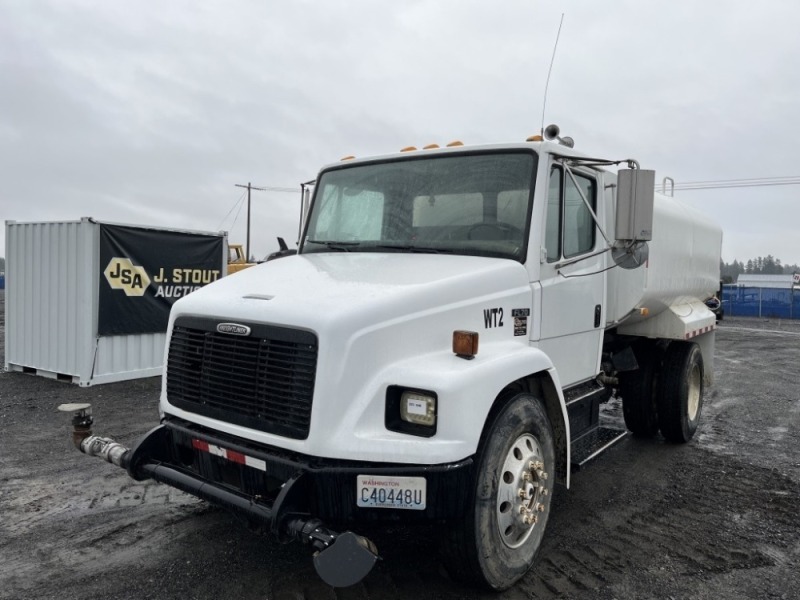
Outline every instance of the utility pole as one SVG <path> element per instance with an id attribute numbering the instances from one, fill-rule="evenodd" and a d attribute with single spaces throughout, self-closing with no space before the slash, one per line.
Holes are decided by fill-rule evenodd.
<path id="1" fill-rule="evenodd" d="M 250 182 L 246 186 L 241 184 L 235 184 L 236 187 L 247 188 L 247 225 L 246 248 L 246 261 L 250 262 L 250 228 L 251 206 L 251 190 L 266 191 L 266 188 L 252 186 Z"/>

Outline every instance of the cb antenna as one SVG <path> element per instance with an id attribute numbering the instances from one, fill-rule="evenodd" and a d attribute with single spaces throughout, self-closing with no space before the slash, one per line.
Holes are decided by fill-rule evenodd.
<path id="1" fill-rule="evenodd" d="M 564 18 L 564 13 L 562 13 L 556 38 L 549 68 L 545 87 L 542 112 L 541 129 L 542 135 L 544 131 L 545 113 L 547 96 L 550 78 L 552 71 L 555 56 L 562 26 Z"/>

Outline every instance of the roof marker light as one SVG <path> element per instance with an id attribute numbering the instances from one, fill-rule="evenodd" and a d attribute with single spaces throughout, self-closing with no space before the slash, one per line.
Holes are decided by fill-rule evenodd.
<path id="1" fill-rule="evenodd" d="M 415 151 L 418 149 L 414 146 L 408 146 L 401 149 L 400 152 L 408 152 Z"/>
<path id="2" fill-rule="evenodd" d="M 339 160 L 342 161 L 344 161 L 356 159 L 354 155 L 349 155 L 347 156 L 343 157 Z"/>
<path id="3" fill-rule="evenodd" d="M 447 144 L 447 147 L 455 147 L 464 146 L 463 142 L 456 140 Z"/>
<path id="4" fill-rule="evenodd" d="M 433 149 L 437 149 L 440 147 L 439 145 L 435 143 L 430 143 L 432 144 L 425 145 L 423 148 L 424 150 Z"/>
<path id="5" fill-rule="evenodd" d="M 543 141 L 543 137 L 541 135 L 537 134 L 536 135 L 532 135 L 527 138 L 526 139 L 527 142 L 539 142 Z"/>

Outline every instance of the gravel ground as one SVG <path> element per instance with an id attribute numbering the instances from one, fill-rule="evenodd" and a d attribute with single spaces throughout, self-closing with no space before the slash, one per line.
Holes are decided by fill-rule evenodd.
<path id="1" fill-rule="evenodd" d="M 445 578 L 436 556 L 436 535 L 432 529 L 392 528 L 361 530 L 376 542 L 384 559 L 360 585 L 335 591 L 317 580 L 306 548 L 252 535 L 227 513 L 167 487 L 129 479 L 122 470 L 77 452 L 70 444 L 68 417 L 55 410 L 63 402 L 92 402 L 98 432 L 129 444 L 157 423 L 158 378 L 86 388 L 19 373 L 0 373 L 0 422 L 3 434 L 0 454 L 0 599 L 138 599 L 145 598 L 298 600 L 303 599 L 434 599 L 524 598 L 635 599 L 799 598 L 800 594 L 800 396 L 797 383 L 800 360 L 800 322 L 738 318 L 722 321 L 717 336 L 716 385 L 707 392 L 702 425 L 693 442 L 683 446 L 627 438 L 574 477 L 571 490 L 557 490 L 540 563 L 517 587 L 498 595 L 465 588 Z M 620 403 L 613 399 L 605 412 L 610 419 L 619 419 Z"/>

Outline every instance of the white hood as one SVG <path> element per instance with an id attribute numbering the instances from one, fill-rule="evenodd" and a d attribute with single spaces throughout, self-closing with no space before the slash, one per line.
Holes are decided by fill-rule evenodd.
<path id="1" fill-rule="evenodd" d="M 306 254 L 279 259 L 247 269 L 198 290 L 175 304 L 173 315 L 196 314 L 290 326 L 315 331 L 327 329 L 326 325 L 351 323 L 350 331 L 374 323 L 470 300 L 527 285 L 527 273 L 522 265 L 513 261 L 478 257 L 420 254 L 349 253 L 342 252 Z"/>
<path id="2" fill-rule="evenodd" d="M 188 315 L 244 324 L 262 323 L 311 331 L 318 337 L 318 356 L 313 405 L 308 439 L 290 439 L 190 413 L 169 405 L 164 387 L 161 410 L 233 435 L 311 455 L 345 459 L 422 463 L 433 446 L 443 461 L 460 460 L 474 451 L 474 442 L 463 435 L 465 413 L 459 386 L 488 387 L 481 397 L 488 400 L 496 391 L 487 375 L 470 375 L 470 366 L 489 368 L 496 354 L 512 351 L 510 346 L 528 347 L 527 331 L 515 327 L 514 311 L 530 309 L 531 289 L 524 266 L 512 260 L 448 255 L 364 253 L 315 253 L 282 258 L 240 272 L 204 287 L 175 303 L 170 319 Z M 391 384 L 438 392 L 442 418 L 437 436 L 421 446 L 417 437 L 387 430 L 384 423 L 386 390 Z M 480 331 L 479 360 L 465 361 L 452 354 L 453 330 Z"/>

